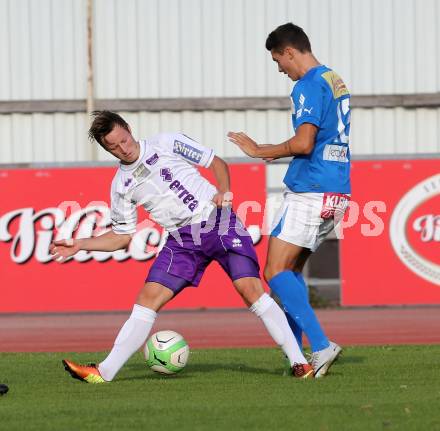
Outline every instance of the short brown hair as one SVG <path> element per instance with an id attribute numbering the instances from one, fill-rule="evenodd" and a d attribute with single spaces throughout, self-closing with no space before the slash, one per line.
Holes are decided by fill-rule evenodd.
<path id="1" fill-rule="evenodd" d="M 278 27 L 268 35 L 266 42 L 266 49 L 270 51 L 274 50 L 280 52 L 287 46 L 291 46 L 303 53 L 306 52 L 311 52 L 311 45 L 308 37 L 302 28 L 292 23 L 287 23 Z"/>
<path id="2" fill-rule="evenodd" d="M 103 145 L 102 139 L 113 130 L 115 126 L 119 126 L 130 132 L 130 128 L 127 122 L 119 115 L 113 112 L 105 110 L 100 111 L 98 110 L 92 112 L 93 121 L 88 132 L 88 136 L 90 140 L 95 140 L 101 145 Z"/>

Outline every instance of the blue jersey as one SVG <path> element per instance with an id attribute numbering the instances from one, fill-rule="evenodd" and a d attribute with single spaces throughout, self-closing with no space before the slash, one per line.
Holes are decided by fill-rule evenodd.
<path id="1" fill-rule="evenodd" d="M 321 65 L 311 69 L 296 83 L 291 94 L 293 106 L 292 118 L 294 130 L 306 122 L 315 125 L 318 129 L 313 150 L 309 155 L 299 155 L 294 157 L 290 164 L 284 179 L 285 183 L 289 189 L 295 192 L 330 192 L 351 194 L 350 181 L 350 153 L 349 149 L 350 109 L 349 103 L 350 95 L 347 88 L 341 78 L 333 71 L 325 66 Z"/>

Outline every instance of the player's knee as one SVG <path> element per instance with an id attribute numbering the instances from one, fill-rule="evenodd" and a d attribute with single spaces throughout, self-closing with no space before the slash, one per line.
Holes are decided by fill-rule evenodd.
<path id="1" fill-rule="evenodd" d="M 145 287 L 139 292 L 138 297 L 136 302 L 141 305 L 145 307 L 152 308 L 153 304 L 155 303 L 157 298 L 156 297 L 151 290 L 147 289 Z"/>
<path id="2" fill-rule="evenodd" d="M 237 291 L 243 299 L 248 305 L 252 304 L 259 299 L 259 298 L 264 292 L 260 279 L 253 277 L 245 277 L 235 280 L 233 283 Z"/>
<path id="3" fill-rule="evenodd" d="M 264 269 L 263 273 L 264 279 L 268 282 L 276 275 L 281 272 L 282 272 L 287 269 L 286 268 L 278 263 L 267 263 Z"/>
<path id="4" fill-rule="evenodd" d="M 151 282 L 147 282 L 142 289 L 139 294 L 136 302 L 140 305 L 144 306 L 157 311 L 167 302 L 173 297 L 173 292 L 169 289 L 163 286 L 158 283 Z"/>

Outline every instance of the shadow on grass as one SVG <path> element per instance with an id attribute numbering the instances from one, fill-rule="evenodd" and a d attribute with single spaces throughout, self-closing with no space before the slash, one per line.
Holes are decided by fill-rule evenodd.
<path id="1" fill-rule="evenodd" d="M 345 354 L 341 354 L 337 360 L 337 364 L 353 364 L 362 363 L 366 361 L 366 357 L 364 356 L 354 356 Z"/>
<path id="2" fill-rule="evenodd" d="M 162 375 L 158 373 L 151 373 L 147 366 L 142 364 L 135 363 L 133 364 L 127 364 L 126 368 L 133 372 L 148 372 L 148 374 L 140 374 L 135 376 L 133 375 L 129 377 L 123 377 L 117 380 L 124 381 L 146 379 L 154 380 L 163 379 L 172 379 L 178 376 L 179 379 L 184 378 L 192 378 L 199 373 L 214 373 L 219 371 L 223 371 L 239 373 L 262 374 L 282 376 L 284 370 L 281 368 L 272 369 L 252 367 L 245 364 L 239 363 L 230 364 L 220 363 L 201 364 L 189 365 L 182 374 L 174 375 Z"/>
<path id="3" fill-rule="evenodd" d="M 258 375 L 265 374 L 275 376 L 281 376 L 286 375 L 287 368 L 277 367 L 272 369 L 249 366 L 243 363 L 221 363 L 189 364 L 182 374 L 174 375 L 162 375 L 158 373 L 151 372 L 145 364 L 141 363 L 130 363 L 125 366 L 128 370 L 140 374 L 118 379 L 124 381 L 144 379 L 154 380 L 180 378 L 193 378 L 199 373 L 215 373 L 219 371 L 225 371 L 229 373 L 246 373 Z M 364 356 L 353 356 L 349 355 L 341 355 L 336 362 L 339 366 L 344 365 L 365 363 L 366 359 Z M 339 372 L 334 373 L 334 367 L 332 367 L 332 374 L 344 374 Z"/>

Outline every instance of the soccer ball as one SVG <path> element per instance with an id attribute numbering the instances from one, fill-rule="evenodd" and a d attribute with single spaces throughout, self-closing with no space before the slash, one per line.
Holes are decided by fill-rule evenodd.
<path id="1" fill-rule="evenodd" d="M 175 374 L 183 370 L 188 360 L 189 352 L 190 352 L 189 347 L 184 338 L 176 332 L 168 330 L 165 330 L 154 333 L 148 340 L 144 348 L 144 355 L 146 360 L 146 364 L 154 371 L 163 374 Z"/>

